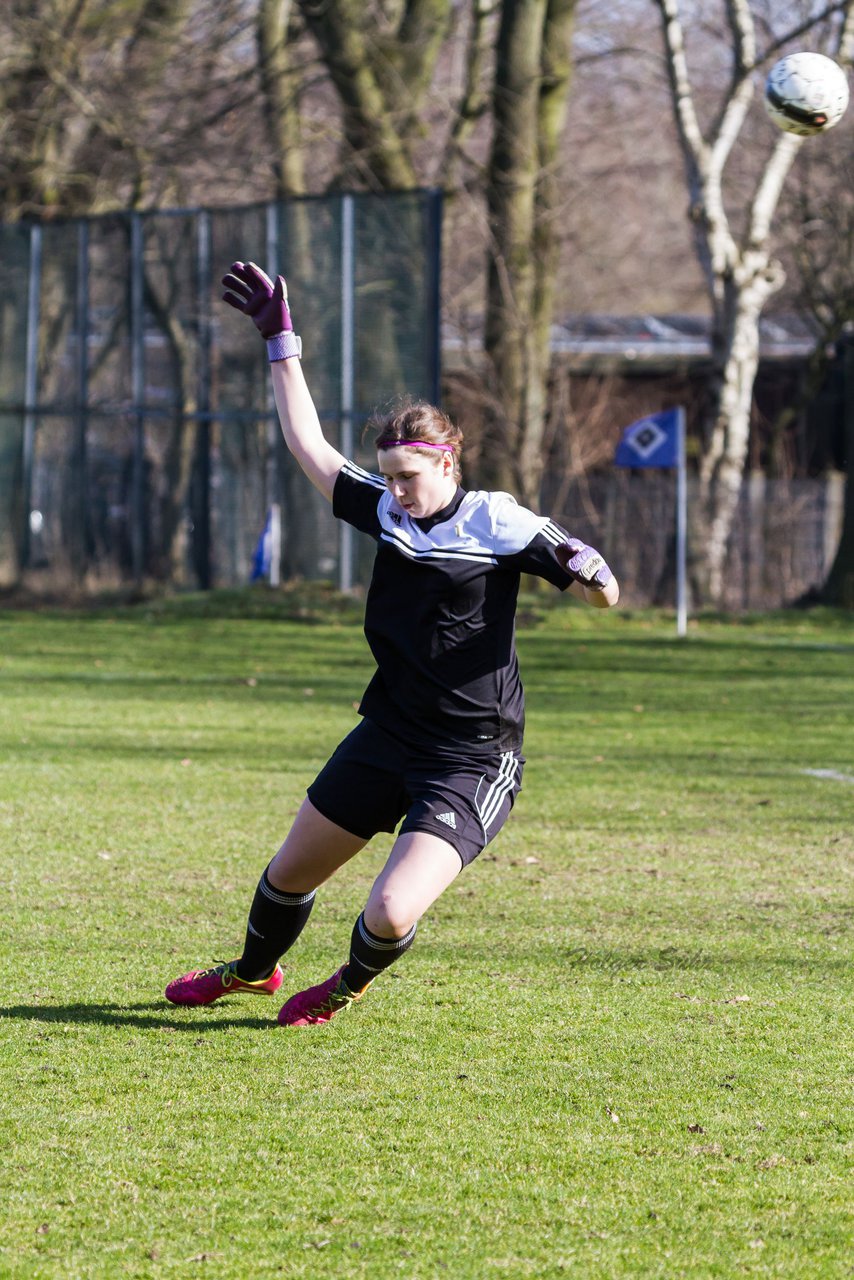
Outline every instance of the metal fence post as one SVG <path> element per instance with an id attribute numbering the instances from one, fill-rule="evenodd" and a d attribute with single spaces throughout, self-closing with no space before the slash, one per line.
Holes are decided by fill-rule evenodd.
<path id="1" fill-rule="evenodd" d="M 355 202 L 352 195 L 345 194 L 341 198 L 341 335 L 340 427 L 339 434 L 341 452 L 347 460 L 354 456 L 355 359 Z M 339 532 L 339 589 L 343 592 L 351 591 L 353 584 L 353 559 L 354 543 L 352 526 L 342 520 Z"/>
<path id="2" fill-rule="evenodd" d="M 90 555 L 92 517 L 90 508 L 87 460 L 87 439 L 89 382 L 88 339 L 90 310 L 89 301 L 89 221 L 84 218 L 77 223 L 77 241 L 75 323 L 77 331 L 77 367 L 76 404 L 73 415 L 74 429 L 69 458 L 69 472 L 71 491 L 70 509 L 73 514 L 70 527 L 66 531 L 72 571 L 79 582 L 84 578 Z"/>
<path id="3" fill-rule="evenodd" d="M 32 501 L 32 480 L 35 451 L 36 417 L 35 408 L 37 403 L 38 379 L 38 350 L 40 315 L 40 299 L 42 260 L 42 227 L 34 223 L 30 228 L 25 358 L 24 415 L 22 449 L 22 494 L 21 567 L 27 567 L 30 555 L 30 517 Z"/>
<path id="4" fill-rule="evenodd" d="M 88 346 L 89 315 L 90 311 L 89 298 L 89 221 L 84 218 L 78 222 L 77 263 L 77 289 L 76 293 L 78 338 L 78 376 L 77 380 L 78 408 L 84 416 L 87 408 L 89 383 Z"/>
<path id="5" fill-rule="evenodd" d="M 211 546 L 211 509 L 210 494 L 211 472 L 210 457 L 211 443 L 210 400 L 210 352 L 211 332 L 209 308 L 209 291 L 211 271 L 210 213 L 202 209 L 196 216 L 197 249 L 197 287 L 196 294 L 197 316 L 197 410 L 199 415 L 196 445 L 195 498 L 193 505 L 193 558 L 200 589 L 209 590 L 212 582 Z"/>
<path id="6" fill-rule="evenodd" d="M 272 526 L 278 528 L 278 536 L 273 538 L 270 558 L 269 581 L 272 587 L 280 586 L 282 545 L 281 531 L 282 511 L 280 488 L 280 475 L 277 461 L 280 433 L 271 378 L 267 378 L 267 404 L 269 415 L 267 434 L 267 462 L 265 480 L 265 506 L 271 513 Z M 274 280 L 282 268 L 280 263 L 279 205 L 271 202 L 266 208 L 266 259 L 268 273 Z"/>
<path id="7" fill-rule="evenodd" d="M 441 190 L 435 190 L 428 195 L 428 214 L 425 220 L 425 256 L 428 273 L 428 284 L 426 302 L 426 314 L 433 322 L 426 327 L 429 337 L 429 379 L 432 390 L 431 397 L 435 405 L 441 404 L 441 237 L 443 194 Z"/>
<path id="8" fill-rule="evenodd" d="M 132 570 L 137 583 L 142 582 L 145 566 L 145 440 L 143 403 L 144 393 L 144 253 L 142 219 L 140 213 L 132 212 L 130 216 L 130 318 L 131 392 L 133 427 L 133 449 L 130 503 L 130 535 Z"/>

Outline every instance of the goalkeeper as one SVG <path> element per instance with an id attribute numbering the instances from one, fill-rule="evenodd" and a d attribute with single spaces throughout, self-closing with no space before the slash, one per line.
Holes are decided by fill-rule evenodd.
<path id="1" fill-rule="evenodd" d="M 332 505 L 335 516 L 375 539 L 377 550 L 365 611 L 365 634 L 377 667 L 359 706 L 361 721 L 337 748 L 310 787 L 283 845 L 262 874 L 250 908 L 243 953 L 235 960 L 185 974 L 166 987 L 166 998 L 178 1005 L 204 1005 L 230 993 L 276 994 L 284 980 L 279 960 L 295 942 L 309 919 L 317 889 L 380 832 L 398 833 L 352 931 L 349 958 L 330 978 L 290 997 L 278 1015 L 279 1024 L 292 1027 L 321 1024 L 363 998 L 373 980 L 412 946 L 419 918 L 500 831 L 521 786 L 524 703 L 514 644 L 515 613 L 521 573 L 537 575 L 602 609 L 617 603 L 618 584 L 601 555 L 552 521 L 520 506 L 508 494 L 468 491 L 461 487 L 461 433 L 441 410 L 426 404 L 406 404 L 377 424 L 377 475 L 344 458 L 324 436 L 302 369 L 300 340 L 294 333 L 282 277 L 273 282 L 255 264 L 236 262 L 223 280 L 225 301 L 251 318 L 267 343 L 276 403 L 286 444 L 305 473 Z"/>

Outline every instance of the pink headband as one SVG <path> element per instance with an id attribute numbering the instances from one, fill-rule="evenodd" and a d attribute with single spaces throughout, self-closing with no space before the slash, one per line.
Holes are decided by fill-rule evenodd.
<path id="1" fill-rule="evenodd" d="M 427 447 L 453 453 L 453 448 L 449 445 L 416 440 L 412 440 L 394 439 L 396 440 L 384 441 L 375 446 L 379 449 L 384 450 L 399 446 L 406 447 Z"/>

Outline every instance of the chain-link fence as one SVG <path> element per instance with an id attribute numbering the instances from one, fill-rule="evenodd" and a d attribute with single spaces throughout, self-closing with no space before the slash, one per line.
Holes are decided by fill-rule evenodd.
<path id="1" fill-rule="evenodd" d="M 250 324 L 221 302 L 219 279 L 234 259 L 251 260 L 287 275 L 296 328 L 303 335 L 306 371 L 325 430 L 347 455 L 358 454 L 360 429 L 372 410 L 403 393 L 438 399 L 438 304 L 441 197 L 437 191 L 391 195 L 339 195 L 236 209 L 127 213 L 46 224 L 0 226 L 0 586 L 36 579 L 58 588 L 73 584 L 106 585 L 150 579 L 205 587 L 248 582 L 259 537 L 271 508 L 279 515 L 281 536 L 273 574 L 329 577 L 346 587 L 358 572 L 358 551 L 283 448 L 270 393 L 264 346 Z"/>
<path id="2" fill-rule="evenodd" d="M 233 259 L 251 259 L 287 275 L 296 326 L 304 339 L 306 371 L 325 431 L 346 454 L 374 467 L 376 454 L 359 446 L 362 425 L 374 409 L 405 393 L 438 401 L 440 194 L 418 192 L 393 195 L 340 195 L 234 209 L 131 213 L 44 224 L 0 225 L 0 585 L 101 588 L 148 580 L 205 587 L 246 583 L 257 568 L 257 544 L 269 520 L 270 577 L 323 577 L 344 588 L 368 578 L 372 549 L 365 539 L 338 523 L 284 448 L 271 397 L 264 347 L 252 326 L 221 302 L 220 278 Z M 728 608 L 768 608 L 790 602 L 822 582 L 840 537 L 844 477 L 836 471 L 824 479 L 785 482 L 747 476 L 731 542 L 726 591 Z M 675 481 L 669 472 L 604 471 L 578 477 L 548 467 L 541 508 L 604 549 L 620 577 L 625 602 L 673 601 Z"/>
<path id="3" fill-rule="evenodd" d="M 760 472 L 749 473 L 744 480 L 729 545 L 722 607 L 733 611 L 781 608 L 811 594 L 824 584 L 838 546 L 843 522 L 845 474 L 834 470 L 819 478 L 773 481 Z M 553 500 L 546 508 L 568 529 L 604 549 L 620 581 L 622 605 L 641 607 L 653 603 L 671 607 L 675 605 L 676 476 L 671 470 L 609 471 L 558 483 L 560 478 L 552 478 Z M 697 482 L 688 479 L 688 512 L 698 500 Z"/>

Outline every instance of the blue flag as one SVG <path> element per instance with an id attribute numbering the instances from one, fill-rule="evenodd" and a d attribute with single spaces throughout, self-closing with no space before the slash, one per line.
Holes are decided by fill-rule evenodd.
<path id="1" fill-rule="evenodd" d="M 615 465 L 636 468 L 646 467 L 665 468 L 678 466 L 679 456 L 679 409 L 672 409 L 651 415 L 635 422 L 625 429 L 618 445 L 614 460 Z"/>
<path id="2" fill-rule="evenodd" d="M 272 553 L 272 513 L 268 513 L 264 529 L 260 537 L 255 550 L 252 563 L 251 582 L 267 578 L 270 572 Z"/>

